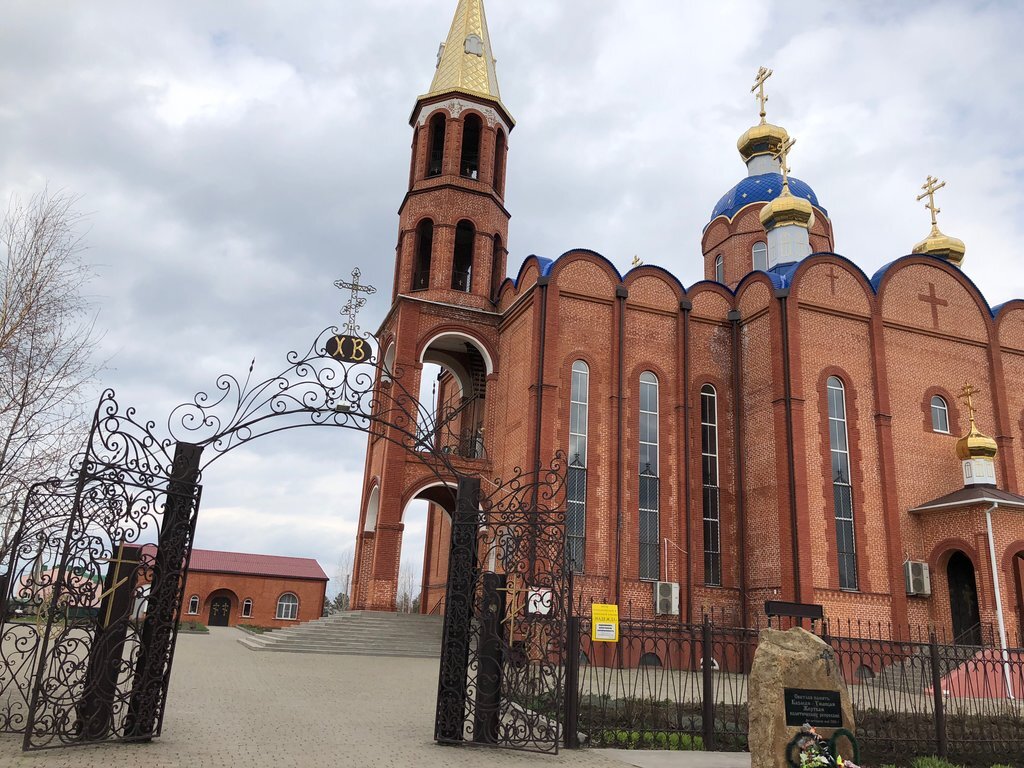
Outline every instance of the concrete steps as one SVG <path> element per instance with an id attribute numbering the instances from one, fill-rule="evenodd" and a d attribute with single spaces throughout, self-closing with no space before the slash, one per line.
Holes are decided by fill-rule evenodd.
<path id="1" fill-rule="evenodd" d="M 245 633 L 237 640 L 250 650 L 307 653 L 435 658 L 439 657 L 443 616 L 367 611 L 343 612 L 293 627 L 271 631 L 260 635 Z"/>

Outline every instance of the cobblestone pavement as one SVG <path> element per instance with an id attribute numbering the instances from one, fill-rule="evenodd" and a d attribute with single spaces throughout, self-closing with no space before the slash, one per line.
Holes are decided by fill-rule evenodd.
<path id="1" fill-rule="evenodd" d="M 163 736 L 148 745 L 101 745 L 22 754 L 20 737 L 0 735 L 0 766 L 26 768 L 288 768 L 292 766 L 456 768 L 460 766 L 586 766 L 622 768 L 623 764 L 596 751 L 563 752 L 556 756 L 439 746 L 432 742 L 433 709 L 437 682 L 437 660 L 422 659 L 251 652 L 236 642 L 241 630 L 214 628 L 209 635 L 179 635 Z"/>

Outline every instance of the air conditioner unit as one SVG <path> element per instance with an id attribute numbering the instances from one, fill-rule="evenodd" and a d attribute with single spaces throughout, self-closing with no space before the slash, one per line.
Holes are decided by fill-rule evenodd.
<path id="1" fill-rule="evenodd" d="M 918 561 L 906 561 L 904 564 L 906 591 L 907 595 L 914 596 L 929 596 L 931 592 L 929 567 L 927 563 Z"/>
<path id="2" fill-rule="evenodd" d="M 655 613 L 658 615 L 678 615 L 679 611 L 679 583 L 663 582 L 654 582 L 654 601 Z"/>

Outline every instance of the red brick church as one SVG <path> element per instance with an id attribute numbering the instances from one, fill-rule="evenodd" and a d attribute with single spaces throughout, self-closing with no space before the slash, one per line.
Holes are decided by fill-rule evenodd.
<path id="1" fill-rule="evenodd" d="M 409 186 L 401 205 L 391 308 L 379 329 L 383 360 L 417 379 L 424 364 L 442 365 L 449 396 L 479 395 L 461 415 L 462 440 L 452 453 L 466 470 L 497 478 L 565 450 L 570 462 L 565 503 L 568 544 L 578 595 L 631 602 L 634 614 L 698 619 L 711 606 L 738 624 L 753 622 L 767 598 L 821 604 L 829 618 L 936 624 L 963 638 L 1003 616 L 1006 630 L 1016 636 L 1024 611 L 1024 428 L 1024 329 L 1024 301 L 991 307 L 971 280 L 963 242 L 943 234 L 936 225 L 934 195 L 941 185 L 929 176 L 922 199 L 932 210 L 932 230 L 919 245 L 889 243 L 893 260 L 871 276 L 837 253 L 828 211 L 808 184 L 787 174 L 791 143 L 787 131 L 762 117 L 737 142 L 747 174 L 714 205 L 700 239 L 705 279 L 688 287 L 657 265 L 639 265 L 624 274 L 596 251 L 571 250 L 554 259 L 530 256 L 507 277 L 508 212 L 503 195 L 513 117 L 501 100 L 482 0 L 460 0 L 429 90 L 415 101 Z M 422 609 L 430 610 L 443 595 L 451 492 L 388 440 L 369 436 L 354 578 L 354 607 L 391 610 L 395 600 L 404 510 L 413 499 L 430 500 Z M 763 91 L 767 70 L 754 83 Z"/>

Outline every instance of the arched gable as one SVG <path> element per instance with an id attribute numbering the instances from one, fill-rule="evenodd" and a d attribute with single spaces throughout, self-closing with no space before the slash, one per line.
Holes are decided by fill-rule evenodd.
<path id="1" fill-rule="evenodd" d="M 838 254 L 821 253 L 812 255 L 801 261 L 791 278 L 792 296 L 799 301 L 866 316 L 871 314 L 874 303 L 874 292 L 867 276 L 854 264 Z"/>
<path id="2" fill-rule="evenodd" d="M 774 287 L 770 278 L 765 272 L 752 272 L 737 287 L 735 302 L 741 313 L 741 317 L 745 319 L 769 306 L 773 297 L 773 291 Z"/>
<path id="3" fill-rule="evenodd" d="M 652 265 L 644 265 L 631 270 L 626 274 L 624 281 L 629 293 L 629 303 L 675 312 L 678 310 L 679 302 L 684 293 L 683 287 L 676 277 L 663 268 Z"/>
<path id="4" fill-rule="evenodd" d="M 995 318 L 998 341 L 1001 346 L 1014 350 L 1024 351 L 1024 300 L 1016 299 L 995 308 Z"/>
<path id="5" fill-rule="evenodd" d="M 560 290 L 586 295 L 605 297 L 613 295 L 615 286 L 622 282 L 622 278 L 616 269 L 606 258 L 595 252 L 581 249 L 576 249 L 563 254 L 553 263 L 550 274 L 553 281 L 557 281 Z"/>
<path id="6" fill-rule="evenodd" d="M 702 281 L 690 287 L 686 294 L 692 303 L 692 312 L 694 316 L 699 316 L 723 321 L 727 319 L 728 312 L 734 307 L 734 295 L 728 288 L 716 282 L 710 281 Z"/>

